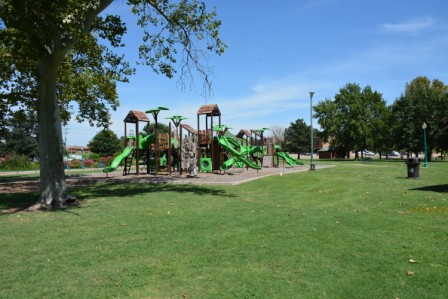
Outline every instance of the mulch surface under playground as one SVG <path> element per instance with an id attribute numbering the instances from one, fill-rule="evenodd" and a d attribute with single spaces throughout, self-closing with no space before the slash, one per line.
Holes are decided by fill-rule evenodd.
<path id="1" fill-rule="evenodd" d="M 181 176 L 177 173 L 153 175 L 151 174 L 142 174 L 138 175 L 132 174 L 124 176 L 119 168 L 118 170 L 107 174 L 101 172 L 80 174 L 68 176 L 66 181 L 69 189 L 87 186 L 98 182 L 111 183 L 127 181 L 134 183 L 178 184 L 218 185 L 236 185 L 268 176 L 302 172 L 309 170 L 309 165 L 292 167 L 288 166 L 273 168 L 262 168 L 261 170 L 247 169 L 231 169 L 225 172 L 209 173 L 203 173 L 199 172 L 196 176 L 190 177 L 185 171 Z M 18 178 L 17 181 L 0 183 L 0 193 L 39 192 L 39 178 Z M 316 170 L 323 168 L 330 167 L 330 165 L 316 165 Z"/>

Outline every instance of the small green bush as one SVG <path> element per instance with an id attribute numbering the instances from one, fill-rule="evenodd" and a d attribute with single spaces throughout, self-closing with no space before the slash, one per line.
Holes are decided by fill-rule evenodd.
<path id="1" fill-rule="evenodd" d="M 23 155 L 14 154 L 10 154 L 5 157 L 4 161 L 0 163 L 0 167 L 1 169 L 10 170 L 29 170 L 36 169 L 36 165 L 32 163 L 27 156 Z M 36 164 L 37 166 L 38 168 L 38 164 Z"/>
<path id="2" fill-rule="evenodd" d="M 70 161 L 69 160 L 69 164 L 70 168 L 81 168 L 82 164 L 82 161 L 80 160 L 75 160 L 77 159 Z"/>
<path id="3" fill-rule="evenodd" d="M 105 156 L 107 157 L 102 157 L 100 158 L 100 162 L 103 162 L 106 166 L 110 166 L 112 162 L 114 159 L 114 157 L 112 156 Z"/>
<path id="4" fill-rule="evenodd" d="M 86 159 L 90 159 L 96 162 L 98 162 L 100 158 L 100 155 L 95 153 L 90 153 L 86 155 L 85 156 Z"/>

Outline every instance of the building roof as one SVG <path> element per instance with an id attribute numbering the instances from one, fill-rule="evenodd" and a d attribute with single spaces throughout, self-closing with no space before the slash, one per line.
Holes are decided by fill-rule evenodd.
<path id="1" fill-rule="evenodd" d="M 128 114 L 124 120 L 124 122 L 131 123 L 137 123 L 138 121 L 147 122 L 149 123 L 150 121 L 146 114 L 143 112 L 142 111 L 130 110 Z"/>
<path id="2" fill-rule="evenodd" d="M 66 147 L 67 151 L 71 152 L 76 151 L 74 152 L 85 151 L 87 152 L 90 151 L 89 147 L 87 146 L 72 146 L 74 145 L 70 146 L 70 145 Z"/>
<path id="3" fill-rule="evenodd" d="M 217 104 L 208 104 L 206 105 L 202 105 L 199 109 L 197 113 L 199 115 L 216 116 L 220 116 L 221 114 Z"/>

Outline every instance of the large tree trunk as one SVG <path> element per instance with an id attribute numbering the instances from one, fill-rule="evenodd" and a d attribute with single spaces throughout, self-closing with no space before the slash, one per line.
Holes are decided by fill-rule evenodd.
<path id="1" fill-rule="evenodd" d="M 56 96 L 56 89 L 57 71 L 61 59 L 56 58 L 52 55 L 38 61 L 38 120 L 40 167 L 40 197 L 39 202 L 42 207 L 47 209 L 54 208 L 60 208 L 65 204 L 66 196 L 66 189 L 63 159 L 64 149 L 62 139 L 62 131 L 60 113 Z"/>

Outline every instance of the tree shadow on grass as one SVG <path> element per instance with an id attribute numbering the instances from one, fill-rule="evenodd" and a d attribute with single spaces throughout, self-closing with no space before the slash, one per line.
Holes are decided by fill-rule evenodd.
<path id="1" fill-rule="evenodd" d="M 82 207 L 82 203 L 90 198 L 95 198 L 99 197 L 103 198 L 112 197 L 133 197 L 145 194 L 153 193 L 157 193 L 164 197 L 163 193 L 170 192 L 174 192 L 187 195 L 192 194 L 199 197 L 205 195 L 212 196 L 216 196 L 228 198 L 238 197 L 222 189 L 199 185 L 153 184 L 131 183 L 124 181 L 110 183 L 98 183 L 86 186 L 73 187 L 68 190 L 70 194 L 76 196 L 76 203 L 68 206 L 63 210 L 68 211 L 73 208 L 78 208 Z M 35 192 L 30 192 L 26 193 L 15 193 L 1 194 L 0 203 L 0 215 L 16 213 L 25 210 L 37 201 L 39 194 Z"/>
<path id="2" fill-rule="evenodd" d="M 35 181 L 39 179 L 39 177 L 31 176 L 27 177 L 23 176 L 0 176 L 0 183 L 7 183 L 24 182 Z"/>
<path id="3" fill-rule="evenodd" d="M 22 211 L 26 209 L 31 205 L 36 202 L 39 197 L 38 193 L 34 192 L 30 192 L 26 193 L 2 193 L 0 199 L 0 215 L 14 213 Z"/>
<path id="4" fill-rule="evenodd" d="M 236 197 L 232 194 L 229 194 L 224 190 L 206 186 L 200 185 L 165 184 L 147 184 L 123 182 L 116 182 L 112 184 L 101 183 L 83 188 L 82 190 L 77 190 L 74 194 L 82 198 L 97 197 L 131 197 L 143 194 L 153 193 L 174 192 L 186 194 L 190 193 L 199 196 L 207 195 L 229 197 Z"/>
<path id="5" fill-rule="evenodd" d="M 427 191 L 441 193 L 448 193 L 448 184 L 440 184 L 442 185 L 437 185 L 420 187 L 411 189 L 409 190 L 423 191 Z"/>

